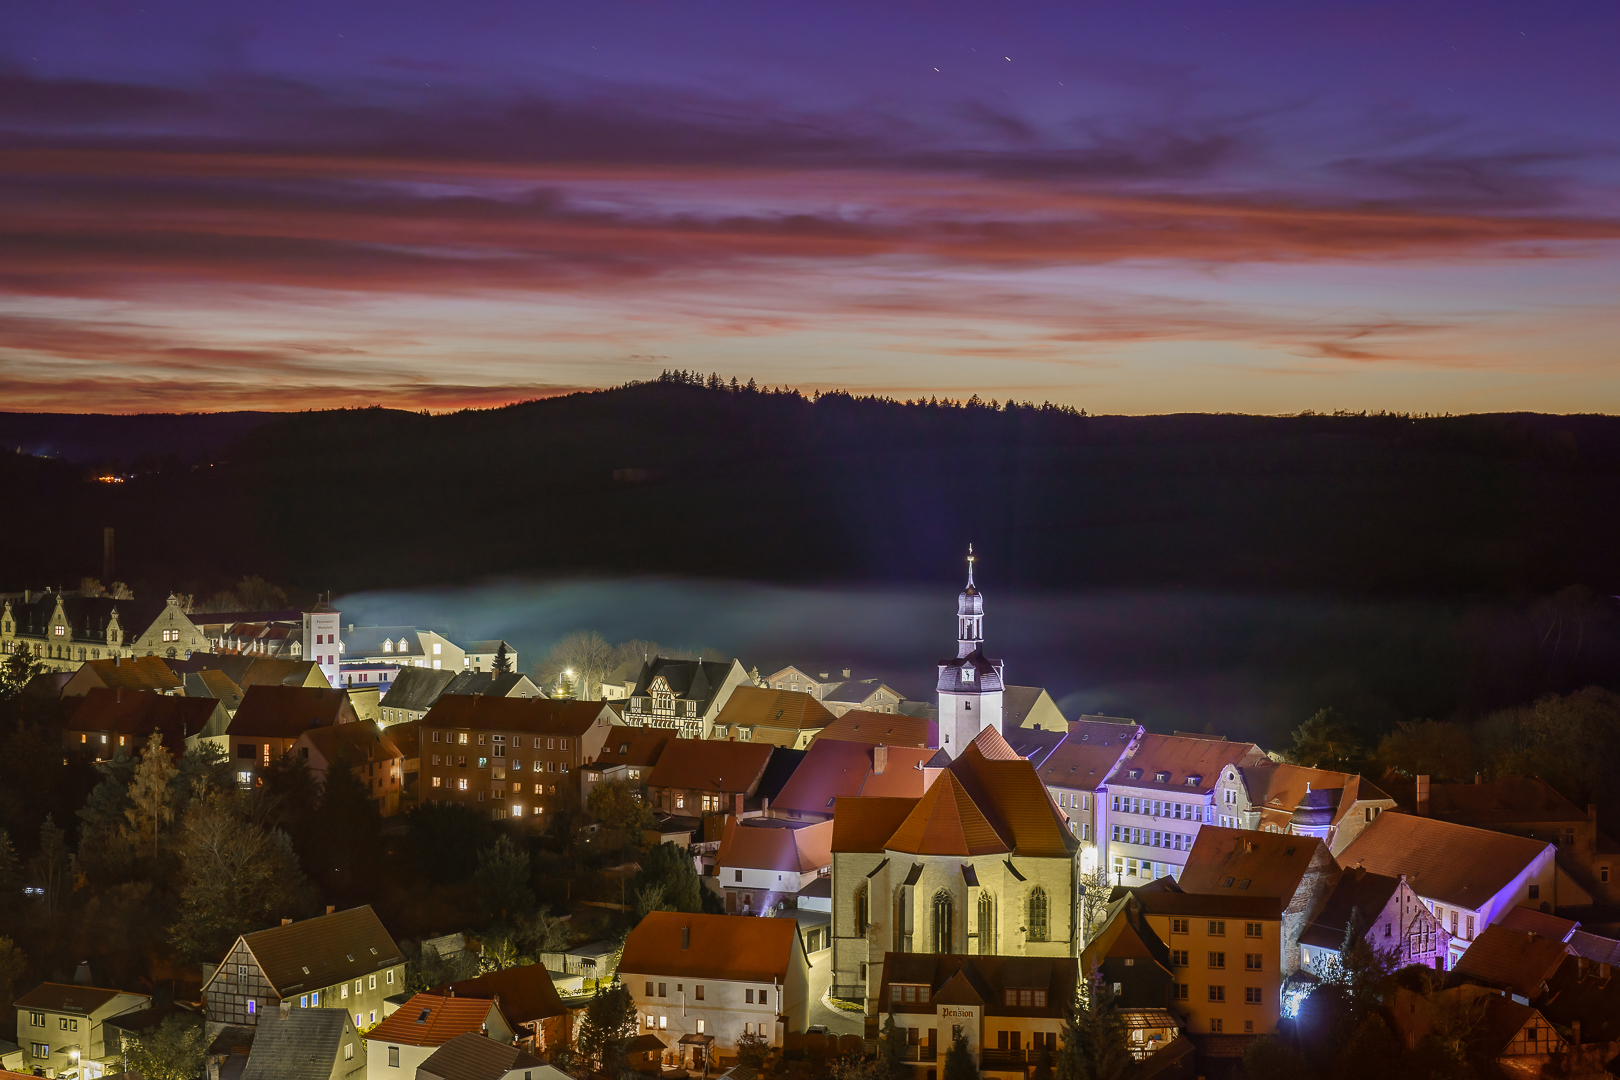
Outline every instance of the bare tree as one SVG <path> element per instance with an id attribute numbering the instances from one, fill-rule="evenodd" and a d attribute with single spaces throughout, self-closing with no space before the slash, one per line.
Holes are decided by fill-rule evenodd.
<path id="1" fill-rule="evenodd" d="M 613 665 L 613 649 L 600 634 L 592 630 L 577 630 L 564 636 L 533 669 L 542 685 L 559 686 L 570 684 L 576 697 L 582 700 L 601 700 L 601 681 Z"/>

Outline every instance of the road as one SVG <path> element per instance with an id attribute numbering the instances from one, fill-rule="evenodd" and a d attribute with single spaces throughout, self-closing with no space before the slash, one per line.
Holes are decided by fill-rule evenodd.
<path id="1" fill-rule="evenodd" d="M 816 954 L 809 973 L 809 993 L 808 1026 L 824 1025 L 829 1033 L 862 1035 L 864 1031 L 864 1015 L 859 1012 L 848 1012 L 830 1007 L 825 1004 L 824 996 L 829 987 L 832 970 L 832 949 L 825 949 Z"/>

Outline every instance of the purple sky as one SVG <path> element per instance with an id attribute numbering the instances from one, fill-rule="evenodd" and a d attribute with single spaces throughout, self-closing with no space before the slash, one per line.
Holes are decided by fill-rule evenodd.
<path id="1" fill-rule="evenodd" d="M 471 3 L 129 3 L 14 5 L 0 47 L 0 408 L 122 411 L 385 404 L 446 409 L 614 384 L 681 366 L 815 389 L 1059 400 L 1103 412 L 1330 409 L 1615 411 L 1620 408 L 1616 288 L 1620 281 L 1620 9 L 1614 3 L 1470 5 Z"/>

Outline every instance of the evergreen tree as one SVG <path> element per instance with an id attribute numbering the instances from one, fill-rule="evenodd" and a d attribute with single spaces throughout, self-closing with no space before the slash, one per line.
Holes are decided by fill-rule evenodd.
<path id="1" fill-rule="evenodd" d="M 502 925 L 510 926 L 529 912 L 536 904 L 530 884 L 530 856 L 515 844 L 508 835 L 500 835 L 493 845 L 479 854 L 478 867 L 473 876 L 473 883 L 483 904 L 490 916 Z"/>
<path id="2" fill-rule="evenodd" d="M 943 1080 L 978 1080 L 979 1075 L 977 1065 L 970 1051 L 965 1034 L 958 1034 L 953 1041 L 946 1055 L 942 1074 Z"/>
<path id="3" fill-rule="evenodd" d="M 636 1006 L 627 988 L 616 979 L 610 987 L 604 988 L 599 984 L 595 995 L 586 1009 L 577 1037 L 578 1053 L 597 1072 L 616 1078 L 625 1066 L 625 1046 L 635 1035 L 637 1024 Z"/>
<path id="4" fill-rule="evenodd" d="M 1114 1009 L 1114 997 L 1111 987 L 1094 972 L 1085 1006 L 1069 1012 L 1062 1027 L 1056 1067 L 1057 1080 L 1121 1080 L 1133 1067 L 1123 1020 Z"/>
<path id="5" fill-rule="evenodd" d="M 0 1001 L 12 1001 L 17 982 L 26 970 L 28 961 L 26 954 L 8 937 L 0 936 Z"/>
<path id="6" fill-rule="evenodd" d="M 167 847 L 168 829 L 174 819 L 171 785 L 178 772 L 160 734 L 153 731 L 143 750 L 129 787 L 129 804 L 124 813 L 136 850 L 156 863 L 161 847 Z"/>
<path id="7" fill-rule="evenodd" d="M 506 644 L 503 639 L 499 646 L 492 662 L 492 673 L 508 673 L 511 669 L 511 663 L 508 653 Z"/>
<path id="8" fill-rule="evenodd" d="M 54 823 L 54 815 L 48 814 L 40 826 L 40 851 L 29 863 L 30 872 L 36 884 L 44 890 L 44 906 L 48 917 L 54 915 L 59 909 L 72 882 L 73 856 L 67 844 L 65 832 Z"/>
<path id="9" fill-rule="evenodd" d="M 904 1054 L 906 1043 L 906 1030 L 898 1025 L 891 1010 L 883 1026 L 879 1060 L 882 1075 L 889 1080 L 901 1080 L 905 1075 Z"/>

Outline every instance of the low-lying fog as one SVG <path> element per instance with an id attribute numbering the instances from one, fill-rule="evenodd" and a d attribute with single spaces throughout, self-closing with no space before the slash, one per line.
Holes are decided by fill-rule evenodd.
<path id="1" fill-rule="evenodd" d="M 1538 628 L 1519 606 L 1423 602 L 1349 602 L 1311 597 L 1265 597 L 1155 592 L 1023 595 L 986 586 L 986 643 L 989 654 L 1004 659 L 1009 683 L 1047 687 L 1067 714 L 1098 713 L 1137 718 L 1156 730 L 1210 730 L 1279 747 L 1291 729 L 1316 709 L 1331 705 L 1371 725 L 1520 700 L 1527 656 L 1533 661 Z M 344 623 L 430 626 L 460 640 L 506 638 L 519 652 L 519 670 L 527 671 L 570 630 L 595 630 L 611 643 L 646 638 L 671 649 L 717 649 L 766 675 L 791 662 L 822 672 L 850 667 L 856 677 L 881 677 L 910 697 L 932 700 L 936 661 L 954 654 L 956 585 L 886 589 L 799 588 L 723 581 L 658 579 L 509 581 L 467 588 L 362 593 L 341 598 Z"/>

